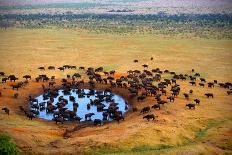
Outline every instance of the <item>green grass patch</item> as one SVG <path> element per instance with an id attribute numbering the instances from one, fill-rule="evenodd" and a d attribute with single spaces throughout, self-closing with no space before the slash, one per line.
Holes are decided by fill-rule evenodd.
<path id="1" fill-rule="evenodd" d="M 10 136 L 9 136 L 5 134 L 0 134 L 0 154 L 3 155 L 17 155 L 18 153 L 18 152 L 17 148 L 15 144 L 11 142 L 11 140 Z"/>

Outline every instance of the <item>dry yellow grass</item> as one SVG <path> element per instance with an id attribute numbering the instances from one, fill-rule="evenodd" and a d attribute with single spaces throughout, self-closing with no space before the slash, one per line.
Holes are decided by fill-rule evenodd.
<path id="1" fill-rule="evenodd" d="M 189 99 L 200 98 L 202 103 L 196 110 L 189 110 L 185 108 L 186 101 L 182 95 L 174 102 L 164 106 L 160 111 L 152 110 L 152 113 L 156 113 L 159 117 L 157 122 L 146 122 L 139 113 L 130 113 L 126 116 L 126 120 L 118 125 L 114 122 L 101 127 L 91 128 L 86 128 L 72 134 L 71 138 L 67 139 L 62 139 L 62 134 L 65 129 L 73 127 L 75 124 L 68 123 L 64 125 L 57 125 L 53 122 L 38 119 L 31 121 L 27 120 L 23 115 L 18 115 L 18 106 L 28 104 L 26 99 L 29 94 L 41 94 L 41 83 L 36 83 L 32 82 L 25 88 L 19 90 L 20 98 L 16 100 L 12 98 L 14 91 L 10 89 L 3 89 L 3 87 L 9 88 L 6 84 L 1 84 L 0 90 L 3 94 L 0 101 L 0 107 L 6 106 L 11 108 L 11 115 L 7 116 L 2 111 L 0 114 L 0 131 L 9 133 L 13 138 L 19 148 L 25 152 L 55 154 L 66 154 L 70 153 L 77 154 L 77 152 L 108 154 L 220 154 L 231 153 L 232 140 L 231 142 L 232 131 L 231 96 L 227 95 L 224 89 L 217 87 L 213 89 L 190 86 L 187 82 L 179 82 L 183 92 L 193 89 L 194 93 Z M 203 76 L 210 80 L 217 79 L 222 82 L 231 81 L 232 77 L 232 52 L 232 40 L 218 40 L 190 38 L 165 38 L 165 36 L 144 36 L 140 35 L 126 36 L 118 36 L 107 34 L 93 34 L 79 31 L 62 29 L 34 29 L 30 30 L 26 29 L 9 29 L 7 30 L 0 30 L 0 71 L 4 71 L 8 74 L 15 74 L 21 77 L 23 74 L 30 74 L 34 77 L 41 73 L 45 73 L 49 75 L 55 75 L 60 78 L 69 73 L 80 72 L 79 70 L 62 72 L 58 71 L 39 71 L 37 67 L 53 65 L 57 67 L 66 64 L 81 66 L 102 66 L 109 70 L 114 69 L 119 73 L 123 73 L 130 69 L 142 69 L 141 65 L 146 63 L 152 68 L 160 67 L 162 69 L 167 69 L 176 71 L 179 73 L 190 73 L 192 67 Z M 143 106 L 154 104 L 154 98 L 150 98 L 141 104 L 131 100 L 140 110 Z M 215 93 L 215 99 L 206 99 L 203 94 L 208 91 Z M 120 89 L 115 89 L 114 91 L 127 97 L 127 92 Z M 139 63 L 135 65 L 132 61 L 139 58 Z M 154 61 L 150 61 L 150 56 L 154 56 Z"/>

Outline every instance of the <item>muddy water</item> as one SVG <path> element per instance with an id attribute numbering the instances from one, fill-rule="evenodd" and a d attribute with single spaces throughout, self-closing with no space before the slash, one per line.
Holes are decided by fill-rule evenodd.
<path id="1" fill-rule="evenodd" d="M 77 116 L 81 117 L 83 119 L 80 121 L 84 121 L 85 119 L 85 114 L 90 113 L 94 113 L 95 115 L 91 116 L 92 120 L 96 119 L 100 119 L 103 120 L 103 118 L 102 111 L 97 111 L 97 107 L 94 105 L 92 105 L 88 111 L 87 107 L 87 103 L 88 105 L 90 103 L 90 99 L 95 100 L 93 99 L 97 99 L 96 94 L 97 90 L 93 90 L 95 91 L 95 94 L 90 96 L 85 94 L 89 93 L 89 89 L 82 89 L 85 95 L 81 98 L 79 98 L 77 92 L 76 94 L 76 90 L 72 90 L 70 95 L 69 95 L 65 95 L 62 90 L 59 90 L 59 94 L 55 99 L 54 97 L 54 101 L 53 105 L 57 105 L 55 104 L 58 103 L 58 98 L 61 96 L 63 96 L 63 98 L 68 100 L 68 104 L 64 107 L 72 111 L 73 109 L 73 102 L 69 100 L 69 96 L 74 96 L 75 98 L 75 102 L 79 104 L 79 106 L 77 109 L 77 113 L 76 111 Z M 115 103 L 118 103 L 119 111 L 122 111 L 123 115 L 126 111 L 125 109 L 126 105 L 125 101 L 121 96 L 111 93 L 112 95 L 112 99 L 113 99 Z M 36 117 L 44 119 L 51 120 L 53 119 L 53 114 L 51 113 L 47 113 L 46 110 L 40 110 L 39 115 Z M 44 100 L 43 95 L 43 94 L 39 96 L 35 99 L 38 99 L 39 103 L 43 102 L 47 102 L 49 100 Z M 112 102 L 108 102 L 104 100 L 104 101 L 100 102 L 103 103 L 105 106 L 104 110 L 105 109 L 106 109 L 110 106 L 108 105 Z M 105 92 L 103 91 L 100 93 L 102 94 Z M 107 92 L 108 96 L 110 93 L 108 92 Z M 111 121 L 111 119 L 107 119 L 110 121 Z"/>

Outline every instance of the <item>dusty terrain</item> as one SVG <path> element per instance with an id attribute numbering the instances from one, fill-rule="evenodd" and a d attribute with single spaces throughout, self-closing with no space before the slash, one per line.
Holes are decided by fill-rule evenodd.
<path id="1" fill-rule="evenodd" d="M 169 103 L 165 105 L 159 110 L 152 110 L 152 112 L 159 116 L 157 120 L 148 122 L 142 119 L 142 115 L 138 112 L 134 112 L 129 111 L 126 115 L 125 120 L 119 124 L 116 122 L 109 123 L 99 127 L 90 127 L 82 129 L 71 134 L 71 137 L 67 139 L 63 138 L 64 130 L 73 128 L 76 124 L 70 123 L 61 124 L 57 125 L 53 122 L 40 119 L 28 120 L 19 110 L 18 106 L 22 105 L 26 106 L 28 102 L 28 95 L 31 94 L 35 96 L 42 93 L 42 83 L 36 83 L 33 79 L 28 86 L 17 91 L 20 95 L 17 100 L 12 97 L 15 92 L 8 86 L 12 83 L 0 84 L 0 90 L 2 93 L 0 100 L 0 107 L 9 107 L 11 115 L 7 116 L 2 110 L 0 113 L 0 131 L 10 134 L 22 154 L 83 154 L 178 154 L 231 154 L 232 142 L 231 138 L 232 134 L 232 116 L 231 112 L 232 108 L 231 102 L 232 96 L 228 96 L 225 89 L 215 86 L 215 88 L 204 88 L 197 86 L 192 86 L 186 81 L 177 81 L 181 86 L 181 94 L 174 103 Z M 178 73 L 191 73 L 191 69 L 193 68 L 209 81 L 216 79 L 220 82 L 231 82 L 232 77 L 231 62 L 232 55 L 231 51 L 232 47 L 231 40 L 218 40 L 191 38 L 168 38 L 164 36 L 125 36 L 105 34 L 91 34 L 79 31 L 62 29 L 58 30 L 41 30 L 9 29 L 0 31 L 1 36 L 0 41 L 0 71 L 4 71 L 8 74 L 16 74 L 22 81 L 22 75 L 29 74 L 35 77 L 39 74 L 56 75 L 58 81 L 62 78 L 69 74 L 76 72 L 83 73 L 79 70 L 71 70 L 63 72 L 57 71 L 39 71 L 37 67 L 53 65 L 57 67 L 67 64 L 82 66 L 89 66 L 96 67 L 103 66 L 107 71 L 115 69 L 117 73 L 115 76 L 125 75 L 126 71 L 130 69 L 143 69 L 141 65 L 145 63 L 149 65 L 149 69 L 158 67 L 175 71 Z M 153 97 L 150 97 L 143 102 L 138 102 L 134 99 L 129 99 L 129 92 L 124 89 L 117 88 L 113 91 L 122 96 L 129 101 L 130 104 L 140 109 L 147 105 L 153 105 L 155 101 Z M 200 98 L 201 104 L 194 110 L 189 110 L 184 105 L 196 98 Z M 186 101 L 182 94 L 189 91 L 191 88 L 194 92 L 190 97 L 190 101 Z M 204 92 L 211 92 L 215 94 L 214 99 L 209 99 L 204 96 Z M 140 59 L 138 64 L 133 63 L 133 59 Z M 154 60 L 150 61 L 150 56 L 154 56 Z M 96 88 L 108 87 L 99 85 Z"/>

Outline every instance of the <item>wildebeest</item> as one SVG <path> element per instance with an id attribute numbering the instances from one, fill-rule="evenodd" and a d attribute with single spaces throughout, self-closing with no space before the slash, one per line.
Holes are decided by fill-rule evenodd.
<path id="1" fill-rule="evenodd" d="M 50 66 L 49 65 L 48 70 L 55 70 L 55 67 L 54 66 Z"/>
<path id="2" fill-rule="evenodd" d="M 95 126 L 100 125 L 101 126 L 102 125 L 102 121 L 99 119 L 95 119 L 94 121 L 94 125 L 97 125 Z"/>
<path id="3" fill-rule="evenodd" d="M 146 113 L 147 113 L 151 111 L 149 106 L 145 107 L 139 112 L 143 114 Z"/>
<path id="4" fill-rule="evenodd" d="M 138 63 L 138 60 L 134 60 L 134 63 Z"/>
<path id="5" fill-rule="evenodd" d="M 5 76 L 5 72 L 0 72 L 0 76 Z"/>
<path id="6" fill-rule="evenodd" d="M 159 106 L 160 104 L 164 105 L 165 103 L 169 103 L 168 102 L 164 100 L 159 100 L 161 101 L 158 101 Z"/>
<path id="7" fill-rule="evenodd" d="M 232 90 L 230 90 L 228 91 L 227 92 L 228 95 L 232 94 Z"/>
<path id="8" fill-rule="evenodd" d="M 214 87 L 214 83 L 212 82 L 208 82 L 208 87 L 210 88 Z"/>
<path id="9" fill-rule="evenodd" d="M 31 119 L 35 118 L 34 114 L 31 112 L 25 112 L 25 113 L 28 118 L 28 119 L 33 120 Z"/>
<path id="10" fill-rule="evenodd" d="M 143 95 L 140 96 L 138 96 L 137 99 L 138 103 L 140 101 L 142 101 L 147 97 Z"/>
<path id="11" fill-rule="evenodd" d="M 196 83 L 197 82 L 193 81 L 188 82 L 192 85 L 195 85 L 196 87 Z"/>
<path id="12" fill-rule="evenodd" d="M 41 70 L 45 70 L 45 67 L 40 67 L 37 69 Z"/>
<path id="13" fill-rule="evenodd" d="M 174 103 L 175 97 L 174 96 L 170 96 L 166 98 L 170 100 L 170 102 L 173 101 Z"/>
<path id="14" fill-rule="evenodd" d="M 18 99 L 19 94 L 18 93 L 14 93 L 13 97 L 16 99 L 17 97 Z"/>
<path id="15" fill-rule="evenodd" d="M 204 83 L 199 83 L 199 87 L 200 86 L 204 87 Z"/>
<path id="16" fill-rule="evenodd" d="M 195 103 L 199 105 L 200 104 L 200 100 L 198 99 L 194 99 Z"/>
<path id="17" fill-rule="evenodd" d="M 160 105 L 159 104 L 155 104 L 150 108 L 159 109 L 160 111 Z"/>
<path id="18" fill-rule="evenodd" d="M 189 94 L 185 93 L 183 94 L 185 98 L 186 99 L 188 100 L 189 98 Z"/>
<path id="19" fill-rule="evenodd" d="M 29 94 L 29 101 L 33 103 L 34 102 L 38 103 L 38 99 L 32 98 L 31 94 L 30 96 Z"/>
<path id="20" fill-rule="evenodd" d="M 212 97 L 213 98 L 214 97 L 213 93 L 205 93 L 205 96 L 207 96 L 207 98 Z"/>
<path id="21" fill-rule="evenodd" d="M 14 75 L 9 75 L 8 78 L 10 81 L 14 81 L 14 82 L 19 79 Z"/>
<path id="22" fill-rule="evenodd" d="M 138 111 L 139 110 L 135 107 L 133 107 L 132 110 L 134 112 Z"/>
<path id="23" fill-rule="evenodd" d="M 143 119 L 148 119 L 146 120 L 150 121 L 150 119 L 154 120 L 156 116 L 157 118 L 158 116 L 153 115 L 155 114 L 150 114 L 145 116 L 144 115 Z"/>
<path id="24" fill-rule="evenodd" d="M 91 117 L 96 114 L 92 113 L 87 113 L 89 114 L 85 114 L 85 120 L 88 120 L 88 117 L 90 121 L 91 119 Z"/>
<path id="25" fill-rule="evenodd" d="M 190 103 L 185 105 L 190 109 L 193 109 L 191 108 L 195 109 L 195 104 Z"/>
<path id="26" fill-rule="evenodd" d="M 30 75 L 26 75 L 22 77 L 26 79 L 26 80 L 31 79 L 31 76 Z"/>
<path id="27" fill-rule="evenodd" d="M 190 91 L 189 89 L 189 93 L 192 94 L 193 92 L 192 88 Z"/>
<path id="28" fill-rule="evenodd" d="M 7 78 L 2 78 L 2 83 L 7 83 L 5 82 L 9 79 Z"/>
<path id="29" fill-rule="evenodd" d="M 10 110 L 6 107 L 2 108 L 2 110 L 4 110 L 6 114 L 10 115 L 9 114 Z"/>
<path id="30" fill-rule="evenodd" d="M 61 71 L 64 71 L 66 69 L 63 67 L 59 67 L 57 68 Z"/>
<path id="31" fill-rule="evenodd" d="M 146 64 L 142 65 L 144 68 L 148 68 L 148 66 L 149 65 Z"/>

